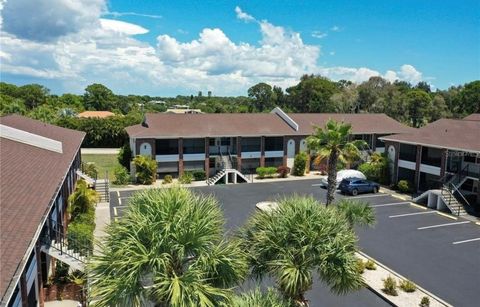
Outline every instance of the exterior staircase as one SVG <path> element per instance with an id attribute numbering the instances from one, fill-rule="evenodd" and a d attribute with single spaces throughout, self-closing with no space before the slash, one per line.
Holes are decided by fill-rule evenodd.
<path id="1" fill-rule="evenodd" d="M 72 269 L 77 270 L 84 271 L 87 260 L 91 254 L 93 249 L 93 243 L 86 238 L 82 237 L 72 237 L 57 229 L 63 229 L 63 227 L 54 227 L 57 226 L 56 222 L 52 221 L 51 222 L 50 228 L 41 235 L 41 251 L 60 261 L 69 265 Z"/>
<path id="2" fill-rule="evenodd" d="M 94 186 L 96 191 L 99 193 L 100 198 L 100 202 L 108 202 L 110 201 L 109 194 L 109 185 L 108 172 L 106 172 L 106 176 L 105 179 L 101 179 L 97 180 L 95 186 Z"/>
<path id="3" fill-rule="evenodd" d="M 88 185 L 92 186 L 96 185 L 95 184 L 96 179 L 92 178 L 83 172 L 81 171 L 83 170 L 78 169 L 76 172 L 77 175 L 81 178 L 86 181 Z"/>
<path id="4" fill-rule="evenodd" d="M 213 176 L 206 181 L 208 185 L 213 185 L 220 181 L 221 178 L 225 179 L 226 176 L 226 180 L 225 183 L 228 184 L 228 178 L 230 174 L 233 174 L 234 178 L 234 182 L 232 183 L 238 183 L 238 179 L 240 178 L 246 182 L 247 184 L 250 180 L 243 174 L 239 171 L 235 169 L 222 169 Z"/>
<path id="5" fill-rule="evenodd" d="M 467 214 L 462 203 L 460 203 L 454 195 L 455 190 L 451 190 L 448 185 L 443 185 L 441 189 L 441 194 L 440 192 L 441 197 L 445 204 L 450 210 L 453 214 L 458 216 L 465 215 Z"/>

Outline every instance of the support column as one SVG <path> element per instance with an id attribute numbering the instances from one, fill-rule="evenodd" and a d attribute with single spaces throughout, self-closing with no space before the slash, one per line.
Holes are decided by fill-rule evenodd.
<path id="1" fill-rule="evenodd" d="M 421 145 L 417 145 L 416 156 L 415 176 L 414 179 L 414 192 L 417 192 L 419 187 L 420 175 L 420 168 L 422 152 L 422 147 Z"/>
<path id="2" fill-rule="evenodd" d="M 19 283 L 20 287 L 20 292 L 22 300 L 22 306 L 24 307 L 28 307 L 28 299 L 27 284 L 25 276 L 25 272 L 22 272 L 21 274 Z"/>
<path id="3" fill-rule="evenodd" d="M 260 167 L 264 167 L 265 165 L 265 137 L 263 136 L 261 136 L 261 150 L 260 163 Z"/>
<path id="4" fill-rule="evenodd" d="M 241 154 L 242 151 L 241 146 L 241 136 L 237 136 L 236 140 L 237 154 L 237 170 L 241 172 L 242 170 L 241 165 L 242 167 Z"/>
<path id="5" fill-rule="evenodd" d="M 183 158 L 183 138 L 179 138 L 178 140 L 178 144 L 179 160 L 178 171 L 179 169 L 179 176 L 181 176 L 182 175 L 184 171 Z"/>
<path id="6" fill-rule="evenodd" d="M 441 164 L 440 169 L 440 178 L 441 178 L 445 175 L 447 162 L 448 152 L 448 150 L 447 149 L 443 149 L 442 152 Z"/>
<path id="7" fill-rule="evenodd" d="M 37 287 L 38 285 L 39 306 L 42 307 L 44 306 L 44 297 L 43 282 L 42 269 L 41 254 L 40 245 L 37 241 L 37 244 L 35 250 L 37 265 L 37 283 L 38 281 Z"/>
<path id="8" fill-rule="evenodd" d="M 209 137 L 206 137 L 205 140 L 205 163 L 204 167 L 207 180 L 209 177 Z"/>
<path id="9" fill-rule="evenodd" d="M 372 134 L 371 137 L 372 145 L 371 147 L 373 152 L 377 151 L 376 150 L 376 144 L 377 136 L 376 134 Z"/>
<path id="10" fill-rule="evenodd" d="M 287 166 L 287 158 L 288 142 L 289 138 L 286 136 L 284 136 L 283 141 L 283 166 Z"/>

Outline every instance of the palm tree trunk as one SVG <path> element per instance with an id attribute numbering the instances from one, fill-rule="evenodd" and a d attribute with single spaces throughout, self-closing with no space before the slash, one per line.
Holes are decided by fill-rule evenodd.
<path id="1" fill-rule="evenodd" d="M 336 180 L 337 172 L 336 167 L 338 158 L 338 154 L 336 151 L 332 150 L 329 157 L 328 162 L 328 172 L 327 183 L 328 181 L 327 193 L 326 206 L 330 205 L 334 200 L 334 194 L 336 190 Z"/>

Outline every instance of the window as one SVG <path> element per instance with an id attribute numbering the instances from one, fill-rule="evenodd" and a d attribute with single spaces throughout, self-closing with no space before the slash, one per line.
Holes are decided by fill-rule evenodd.
<path id="1" fill-rule="evenodd" d="M 464 156 L 464 162 L 472 163 L 476 163 L 476 154 L 472 153 L 470 153 L 466 152 Z"/>
<path id="2" fill-rule="evenodd" d="M 442 156 L 442 150 L 440 149 L 426 147 L 422 147 L 422 150 L 421 163 L 439 167 L 441 166 Z"/>
<path id="3" fill-rule="evenodd" d="M 202 138 L 197 138 L 195 139 L 184 139 L 183 142 L 183 154 L 189 154 L 204 153 L 205 151 L 205 140 Z"/>
<path id="4" fill-rule="evenodd" d="M 261 138 L 257 137 L 250 137 L 246 138 L 241 138 L 241 148 L 242 152 L 259 152 L 261 149 Z"/>
<path id="5" fill-rule="evenodd" d="M 265 158 L 265 166 L 268 167 L 277 167 L 283 165 L 283 158 L 282 158 L 276 157 L 278 158 Z"/>
<path id="6" fill-rule="evenodd" d="M 230 146 L 230 138 L 228 137 L 222 137 L 221 140 L 221 146 Z"/>
<path id="7" fill-rule="evenodd" d="M 416 156 L 417 146 L 413 145 L 405 144 L 400 144 L 400 146 L 399 159 L 408 161 L 415 162 L 416 160 Z"/>
<path id="8" fill-rule="evenodd" d="M 178 154 L 178 139 L 157 139 L 155 142 L 155 147 L 156 155 L 171 155 Z"/>
<path id="9" fill-rule="evenodd" d="M 214 138 L 209 138 L 209 146 L 215 146 L 216 139 Z"/>
<path id="10" fill-rule="evenodd" d="M 184 164 L 184 171 L 185 171 L 204 170 L 205 162 L 203 161 L 185 161 Z"/>
<path id="11" fill-rule="evenodd" d="M 283 137 L 266 137 L 265 140 L 265 151 L 283 151 Z"/>

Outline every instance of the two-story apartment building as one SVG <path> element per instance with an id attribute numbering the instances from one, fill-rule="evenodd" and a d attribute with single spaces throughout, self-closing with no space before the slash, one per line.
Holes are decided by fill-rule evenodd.
<path id="1" fill-rule="evenodd" d="M 385 136 L 381 138 L 385 143 L 392 165 L 392 182 L 396 183 L 400 180 L 406 180 L 410 182 L 415 192 L 421 192 L 440 188 L 447 182 L 455 192 L 456 196 L 462 201 L 464 200 L 471 204 L 480 204 L 480 114 L 473 114 L 463 119 L 441 119 L 412 132 Z"/>
<path id="2" fill-rule="evenodd" d="M 383 114 L 287 114 L 277 108 L 270 113 L 206 114 L 146 114 L 144 122 L 127 128 L 133 155 L 148 155 L 157 161 L 159 177 L 166 174 L 177 175 L 190 170 L 205 170 L 208 176 L 212 176 L 226 165 L 243 173 L 253 173 L 258 166 L 277 166 L 284 165 L 292 167 L 295 154 L 306 150 L 306 139 L 314 130 L 314 126 L 323 127 L 329 119 L 351 123 L 355 138 L 366 140 L 371 150 L 384 151 L 384 143 L 377 138 L 390 134 L 410 132 L 412 129 Z"/>
<path id="3" fill-rule="evenodd" d="M 77 171 L 80 166 L 80 146 L 84 137 L 84 133 L 47 124 L 17 115 L 11 115 L 0 118 L 0 254 L 0 306 L 43 306 L 43 286 L 46 282 L 51 271 L 53 259 L 42 250 L 46 242 L 65 235 L 67 220 L 67 199 L 74 190 L 77 179 Z"/>

